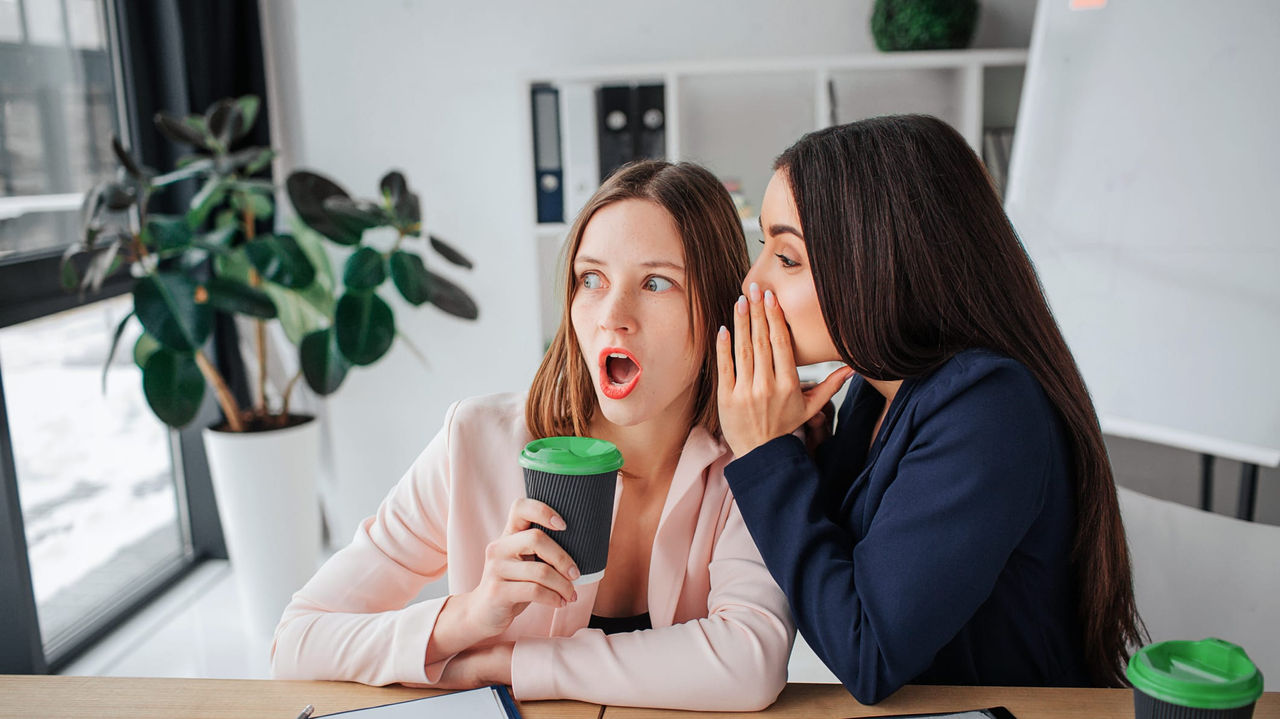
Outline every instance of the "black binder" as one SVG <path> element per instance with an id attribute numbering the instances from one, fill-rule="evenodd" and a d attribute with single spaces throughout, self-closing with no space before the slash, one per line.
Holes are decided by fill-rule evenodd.
<path id="1" fill-rule="evenodd" d="M 631 86 L 601 86 L 597 92 L 597 107 L 600 178 L 602 182 L 621 166 L 636 159 L 635 117 L 636 113 L 635 94 Z"/>
<path id="2" fill-rule="evenodd" d="M 557 89 L 549 85 L 540 84 L 532 86 L 532 112 L 534 143 L 535 188 L 537 200 L 537 223 L 556 223 L 564 221 L 563 169 L 560 143 L 559 96 Z"/>
<path id="3" fill-rule="evenodd" d="M 635 91 L 638 119 L 635 124 L 638 137 L 636 159 L 664 159 L 666 155 L 665 142 L 665 89 L 663 84 L 638 86 Z"/>

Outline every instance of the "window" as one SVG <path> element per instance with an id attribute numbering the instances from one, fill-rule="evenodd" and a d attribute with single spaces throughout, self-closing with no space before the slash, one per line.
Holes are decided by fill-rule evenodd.
<path id="1" fill-rule="evenodd" d="M 116 325 L 131 309 L 131 299 L 125 295 L 0 330 L 0 368 L 5 384 L 5 403 L 40 631 L 46 653 L 53 654 L 75 637 L 84 621 L 108 613 L 134 593 L 189 557 L 191 549 L 179 501 L 168 431 L 150 412 L 141 393 L 141 377 L 130 352 L 139 330 L 125 334 L 102 391 L 102 366 Z"/>
<path id="2" fill-rule="evenodd" d="M 112 0 L 0 0 L 0 673 L 38 673 L 58 668 L 205 556 L 225 556 L 197 428 L 176 432 L 161 425 L 144 403 L 139 372 L 131 357 L 134 337 L 122 336 L 103 391 L 102 370 L 116 325 L 131 308 L 128 276 L 112 278 L 101 294 L 78 297 L 59 288 L 58 259 L 79 233 L 79 209 L 85 189 L 116 171 L 110 135 L 130 136 L 126 116 L 150 117 L 155 107 L 123 107 L 122 67 L 115 21 L 129 14 Z M 152 39 L 138 35 L 136 50 Z"/>

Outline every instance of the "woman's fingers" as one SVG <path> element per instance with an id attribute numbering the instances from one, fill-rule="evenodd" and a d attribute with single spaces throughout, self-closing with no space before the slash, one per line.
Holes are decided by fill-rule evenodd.
<path id="1" fill-rule="evenodd" d="M 745 383 L 748 387 L 753 380 L 754 370 L 754 360 L 751 342 L 751 322 L 749 314 L 749 304 L 745 296 L 740 296 L 734 308 L 734 328 L 733 333 L 735 349 L 736 373 L 736 385 Z"/>
<path id="2" fill-rule="evenodd" d="M 844 366 L 837 369 L 830 374 L 820 383 L 804 393 L 805 403 L 805 417 L 811 417 L 821 412 L 834 395 L 840 388 L 855 372 L 851 367 Z"/>
<path id="3" fill-rule="evenodd" d="M 553 568 L 570 581 L 576 580 L 580 575 L 578 568 L 565 550 L 540 529 L 532 528 L 511 536 L 512 548 L 506 555 L 511 558 L 535 557 Z"/>
<path id="4" fill-rule="evenodd" d="M 770 346 L 769 324 L 765 316 L 762 293 L 757 283 L 752 283 L 748 289 L 751 346 L 753 354 L 753 362 L 754 382 L 765 387 L 771 384 L 774 376 L 773 355 Z"/>
<path id="5" fill-rule="evenodd" d="M 534 524 L 540 525 L 555 530 L 562 530 L 566 528 L 564 520 L 549 506 L 544 503 L 528 498 L 521 498 L 514 501 L 509 510 L 507 525 L 503 534 L 513 534 L 527 530 Z"/>
<path id="6" fill-rule="evenodd" d="M 729 331 L 723 325 L 717 333 L 715 345 L 717 358 L 718 380 L 718 397 L 720 402 L 724 402 L 729 396 L 735 386 L 734 363 L 732 352 L 732 344 Z"/>
<path id="7" fill-rule="evenodd" d="M 768 332 L 774 375 L 779 378 L 795 378 L 797 388 L 799 383 L 792 347 L 792 337 L 783 312 L 774 294 L 767 290 L 762 303 L 763 311 L 768 323 Z"/>
<path id="8" fill-rule="evenodd" d="M 545 591 L 540 592 L 524 587 L 510 587 L 516 594 L 508 598 L 518 601 L 533 601 L 554 606 L 559 606 L 576 600 L 577 596 L 575 586 L 568 579 L 549 564 L 537 562 L 509 560 L 504 562 L 500 568 L 500 576 L 511 583 L 530 584 Z"/>

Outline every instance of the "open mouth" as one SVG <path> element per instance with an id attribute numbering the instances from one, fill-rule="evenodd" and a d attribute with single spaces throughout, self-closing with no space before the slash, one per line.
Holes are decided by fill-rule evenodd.
<path id="1" fill-rule="evenodd" d="M 607 347 L 599 354 L 599 375 L 602 392 L 607 398 L 620 399 L 624 398 L 634 390 L 642 373 L 641 367 L 633 355 L 623 348 Z"/>

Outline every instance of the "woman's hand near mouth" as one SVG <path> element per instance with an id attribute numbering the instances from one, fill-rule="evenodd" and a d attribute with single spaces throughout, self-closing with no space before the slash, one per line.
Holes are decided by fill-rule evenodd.
<path id="1" fill-rule="evenodd" d="M 819 384 L 806 391 L 802 390 L 792 351 L 792 339 L 782 310 L 772 292 L 766 291 L 762 297 L 758 287 L 753 283 L 750 288 L 750 298 L 740 297 L 735 307 L 732 343 L 729 330 L 722 327 L 717 336 L 716 346 L 719 381 L 718 404 L 724 438 L 736 456 L 740 457 L 772 439 L 791 433 L 819 413 L 854 371 L 848 367 L 837 369 Z"/>

